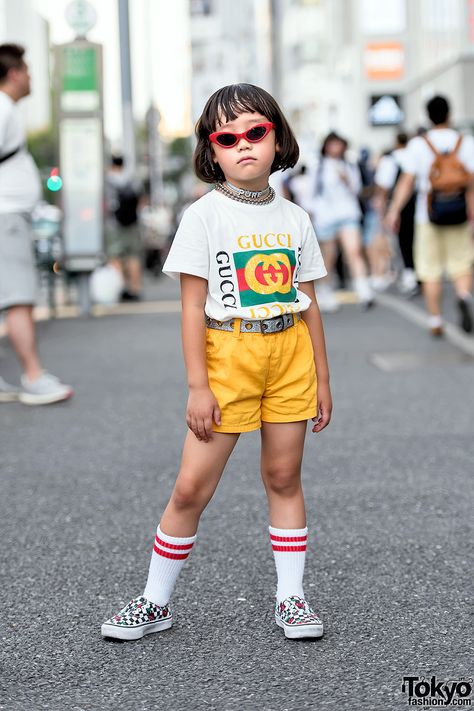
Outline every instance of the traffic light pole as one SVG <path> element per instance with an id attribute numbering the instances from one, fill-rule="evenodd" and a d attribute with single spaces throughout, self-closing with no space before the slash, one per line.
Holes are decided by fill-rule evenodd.
<path id="1" fill-rule="evenodd" d="M 123 152 L 126 170 L 130 175 L 135 176 L 137 166 L 132 94 L 130 47 L 129 16 L 129 4 L 128 0 L 118 0 L 121 76 L 122 98 L 123 134 Z"/>

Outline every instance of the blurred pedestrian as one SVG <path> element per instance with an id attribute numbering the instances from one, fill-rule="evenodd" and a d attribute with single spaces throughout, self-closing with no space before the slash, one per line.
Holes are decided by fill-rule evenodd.
<path id="1" fill-rule="evenodd" d="M 26 148 L 26 136 L 21 114 L 17 105 L 20 100 L 30 94 L 30 77 L 28 67 L 24 59 L 25 49 L 15 44 L 2 44 L 0 48 L 0 310 L 6 311 L 6 329 L 13 348 L 22 366 L 21 389 L 10 385 L 0 376 L 0 402 L 19 400 L 27 405 L 43 405 L 67 399 L 72 395 L 71 387 L 63 384 L 54 376 L 44 370 L 40 362 L 36 344 L 33 308 L 37 293 L 37 278 L 33 252 L 33 243 L 31 225 L 31 212 L 40 198 L 41 186 L 38 172 L 33 160 Z"/>
<path id="2" fill-rule="evenodd" d="M 332 131 L 327 135 L 322 144 L 320 158 L 316 166 L 313 185 L 312 214 L 328 275 L 318 286 L 318 299 L 321 309 L 327 311 L 336 310 L 338 305 L 333 289 L 333 272 L 337 257 L 338 244 L 342 247 L 342 252 L 350 272 L 359 301 L 367 309 L 373 304 L 373 292 L 369 282 L 366 264 L 363 256 L 360 224 L 361 212 L 358 197 L 361 187 L 361 181 L 357 167 L 349 162 L 345 156 L 348 145 L 346 140 Z"/>
<path id="3" fill-rule="evenodd" d="M 311 210 L 311 202 L 313 183 L 312 177 L 308 171 L 306 165 L 302 164 L 296 172 L 292 174 L 286 179 L 285 183 L 288 193 L 287 198 L 307 211 Z"/>
<path id="4" fill-rule="evenodd" d="M 140 182 L 126 170 L 123 157 L 118 155 L 112 157 L 106 181 L 106 191 L 107 213 L 106 234 L 107 256 L 109 260 L 119 260 L 122 270 L 125 286 L 121 295 L 122 301 L 137 301 L 141 299 L 142 285 L 142 275 L 143 249 L 140 230 L 138 209 L 142 191 Z"/>
<path id="5" fill-rule="evenodd" d="M 399 281 L 399 288 L 402 294 L 408 297 L 415 296 L 419 291 L 414 265 L 413 250 L 416 191 L 414 190 L 401 211 L 397 233 L 399 248 L 403 266 Z M 396 135 L 396 144 L 394 149 L 386 152 L 380 159 L 375 176 L 375 182 L 378 189 L 377 193 L 380 200 L 380 210 L 384 213 L 391 200 L 402 171 L 402 164 L 408 142 L 408 134 L 401 132 Z"/>
<path id="6" fill-rule="evenodd" d="M 172 619 L 169 600 L 182 565 L 193 547 L 201 514 L 215 492 L 226 463 L 241 433 L 262 429 L 262 476 L 268 499 L 271 524 L 269 528 L 278 580 L 274 618 L 288 638 L 321 637 L 324 626 L 304 598 L 303 577 L 307 536 L 306 518 L 300 470 L 308 418 L 315 422 L 312 432 L 320 432 L 330 421 L 332 405 L 323 329 L 314 291 L 314 281 L 326 273 L 314 231 L 305 211 L 277 195 L 269 184 L 270 172 L 295 166 L 300 149 L 276 101 L 265 91 L 247 83 L 220 88 L 208 101 L 196 128 L 195 170 L 200 179 L 216 187 L 185 211 L 164 267 L 164 273 L 181 280 L 183 346 L 189 385 L 187 412 L 188 433 L 184 446 L 181 468 L 171 497 L 158 527 L 145 591 L 101 627 L 103 636 L 135 640 L 148 633 L 171 627 Z"/>
<path id="7" fill-rule="evenodd" d="M 393 277 L 391 273 L 391 260 L 392 252 L 387 237 L 382 228 L 382 215 L 380 211 L 380 205 L 376 198 L 375 173 L 375 167 L 372 161 L 369 148 L 361 148 L 359 155 L 358 165 L 361 181 L 361 189 L 359 195 L 359 200 L 362 213 L 361 223 L 362 235 L 362 242 L 370 269 L 370 283 L 375 292 L 385 291 L 393 282 Z"/>
<path id="8" fill-rule="evenodd" d="M 473 329 L 472 306 L 472 269 L 474 253 L 472 235 L 474 220 L 474 138 L 468 134 L 464 136 L 450 126 L 450 108 L 448 100 L 442 96 L 434 96 L 425 107 L 433 127 L 424 135 L 415 137 L 408 144 L 401 161 L 403 172 L 398 182 L 386 219 L 388 226 L 395 231 L 399 227 L 401 210 L 408 201 L 416 185 L 418 190 L 415 217 L 416 223 L 414 257 L 416 271 L 423 287 L 423 293 L 429 316 L 429 327 L 433 336 L 440 336 L 444 332 L 441 312 L 442 278 L 445 271 L 452 281 L 456 292 L 460 327 L 469 334 Z"/>

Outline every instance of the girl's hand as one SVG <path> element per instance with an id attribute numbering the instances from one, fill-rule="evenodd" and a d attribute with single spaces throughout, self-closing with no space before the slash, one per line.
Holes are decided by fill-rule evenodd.
<path id="1" fill-rule="evenodd" d="M 312 418 L 315 423 L 312 429 L 314 433 L 322 431 L 330 422 L 332 410 L 332 400 L 329 383 L 318 383 L 317 389 L 318 405 L 318 417 Z"/>
<path id="2" fill-rule="evenodd" d="M 212 439 L 212 426 L 213 420 L 217 425 L 221 425 L 221 415 L 218 403 L 209 386 L 190 389 L 189 394 L 186 413 L 186 421 L 188 426 L 200 441 L 207 442 Z"/>

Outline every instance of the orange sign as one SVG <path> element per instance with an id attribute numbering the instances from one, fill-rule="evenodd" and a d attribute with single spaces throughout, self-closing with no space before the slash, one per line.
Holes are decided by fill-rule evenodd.
<path id="1" fill-rule="evenodd" d="M 396 41 L 390 42 L 373 42 L 367 44 L 364 53 L 364 64 L 367 78 L 373 80 L 381 81 L 398 79 L 402 78 L 404 70 L 404 50 L 402 44 Z"/>

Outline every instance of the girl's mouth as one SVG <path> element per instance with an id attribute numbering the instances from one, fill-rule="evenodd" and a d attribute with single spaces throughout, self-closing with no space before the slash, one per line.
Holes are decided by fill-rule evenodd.
<path id="1" fill-rule="evenodd" d="M 255 158 L 249 157 L 245 157 L 238 161 L 238 164 L 247 163 L 245 162 L 255 161 Z"/>

